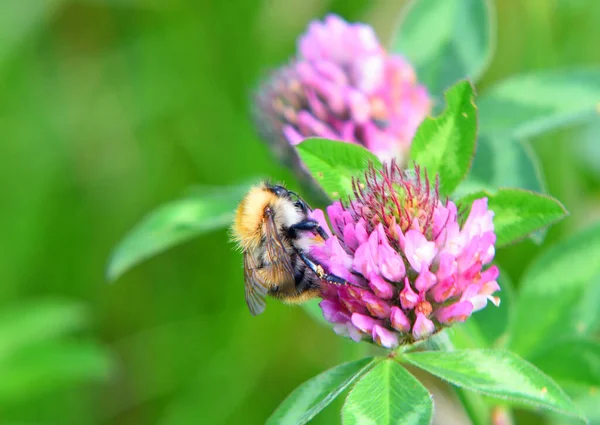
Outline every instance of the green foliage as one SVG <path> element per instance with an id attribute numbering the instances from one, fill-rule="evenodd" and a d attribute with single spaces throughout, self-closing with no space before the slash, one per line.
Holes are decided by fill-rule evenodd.
<path id="1" fill-rule="evenodd" d="M 595 225 L 562 242 L 545 252 L 534 261 L 521 281 L 516 314 L 510 345 L 511 349 L 523 355 L 531 355 L 553 341 L 567 336 L 588 334 L 598 324 L 599 310 L 597 277 L 600 273 L 600 264 L 597 260 L 600 256 L 600 225 Z M 524 323 L 528 326 L 516 326 Z"/>
<path id="2" fill-rule="evenodd" d="M 71 386 L 105 381 L 109 377 L 112 366 L 108 353 L 97 342 L 75 339 L 72 334 L 85 328 L 88 322 L 84 307 L 80 304 L 56 299 L 46 299 L 19 305 L 0 311 L 0 374 L 0 405 L 7 406 Z"/>
<path id="3" fill-rule="evenodd" d="M 491 0 L 421 0 L 414 2 L 409 6 L 392 43 L 392 51 L 405 55 L 416 66 L 419 79 L 435 94 L 439 94 L 457 80 L 466 76 L 475 81 L 483 74 L 492 55 L 495 41 L 495 14 Z"/>
<path id="4" fill-rule="evenodd" d="M 480 112 L 481 134 L 506 138 L 512 137 L 521 138 L 532 137 L 558 128 L 597 119 L 597 107 L 600 96 L 600 69 L 573 69 L 571 70 L 553 70 L 536 72 L 514 76 L 495 85 L 481 94 L 478 99 L 478 105 Z"/>
<path id="5" fill-rule="evenodd" d="M 532 357 L 532 362 L 543 371 L 554 378 L 558 382 L 567 386 L 573 386 L 584 387 L 588 390 L 594 391 L 593 389 L 600 386 L 600 343 L 596 341 L 582 340 L 570 338 L 559 342 L 545 350 Z"/>
<path id="6" fill-rule="evenodd" d="M 341 364 L 320 374 L 301 385 L 289 395 L 268 420 L 266 425 L 302 425 L 307 423 L 316 415 L 334 400 L 341 393 L 367 372 L 372 367 L 374 362 L 373 358 L 366 358 L 357 361 Z"/>
<path id="7" fill-rule="evenodd" d="M 0 375 L 3 379 L 0 383 L 0 404 L 5 405 L 10 403 L 23 402 L 39 396 L 71 386 L 106 382 L 110 376 L 112 366 L 105 349 L 93 342 L 67 341 L 51 341 L 25 347 L 0 360 Z"/>
<path id="8" fill-rule="evenodd" d="M 0 311 L 0 350 L 0 359 L 29 345 L 39 343 L 58 338 L 81 329 L 87 324 L 88 320 L 84 307 L 80 304 L 58 299 L 47 299 L 23 304 L 19 304 Z"/>
<path id="9" fill-rule="evenodd" d="M 153 211 L 131 230 L 127 236 L 121 241 L 111 256 L 107 270 L 107 276 L 109 280 L 114 281 L 124 273 L 139 263 L 178 244 L 185 242 L 204 233 L 228 226 L 233 220 L 235 208 L 249 188 L 248 184 L 225 187 L 217 187 L 196 192 L 193 196 L 169 203 Z"/>
<path id="10" fill-rule="evenodd" d="M 433 403 L 430 395 L 425 387 L 400 365 L 391 359 L 386 359 L 379 363 L 356 384 L 348 396 L 342 410 L 342 424 L 347 425 L 374 424 L 383 425 L 401 424 L 412 425 L 429 425 L 431 421 L 433 412 Z"/>
<path id="11" fill-rule="evenodd" d="M 521 404 L 528 404 L 535 408 L 543 408 L 584 419 L 573 403 L 554 381 L 528 362 L 507 351 L 487 350 L 461 350 L 441 352 L 419 352 L 403 354 L 402 359 L 457 386 L 483 394 Z"/>
<path id="12" fill-rule="evenodd" d="M 497 137 L 483 136 L 478 139 L 477 150 L 469 179 L 493 188 L 506 187 L 519 188 L 544 193 L 545 189 L 544 177 L 538 160 L 529 143 L 510 137 Z"/>
<path id="13" fill-rule="evenodd" d="M 275 165 L 248 120 L 249 92 L 268 68 L 286 62 L 308 20 L 325 14 L 326 3 L 306 3 L 300 10 L 289 2 L 237 1 L 234 14 L 228 2 L 176 2 L 175 7 L 153 0 L 52 0 L 33 2 L 7 0 L 0 2 L 0 236 L 0 407 L 3 424 L 118 424 L 263 423 L 290 388 L 328 365 L 355 359 L 355 352 L 345 348 L 349 343 L 309 321 L 300 310 L 273 303 L 269 314 L 251 320 L 244 304 L 240 253 L 234 252 L 223 229 L 204 234 L 123 276 L 119 285 L 106 286 L 102 271 L 115 242 L 152 206 L 165 204 L 191 185 L 225 185 L 261 175 L 290 181 L 290 175 Z M 565 204 L 574 217 L 551 229 L 547 244 L 569 239 L 572 232 L 597 216 L 598 178 L 593 157 L 582 150 L 581 135 L 587 128 L 564 129 L 558 137 L 547 134 L 556 128 L 597 121 L 598 71 L 553 71 L 548 68 L 600 63 L 600 51 L 592 41 L 600 38 L 600 4 L 591 0 L 553 2 L 528 0 L 509 4 L 499 3 L 500 47 L 483 81 L 478 82 L 480 127 L 485 133 L 479 140 L 472 173 L 460 186 L 460 196 L 505 185 L 550 193 Z M 527 243 L 499 250 L 498 260 L 515 279 L 517 292 L 525 294 L 511 332 L 518 333 L 513 342 L 563 386 L 595 425 L 599 424 L 598 392 L 567 380 L 568 365 L 573 365 L 573 378 L 596 377 L 593 353 L 586 344 L 597 343 L 599 284 L 593 239 L 578 250 L 556 246 L 553 258 L 521 277 L 532 256 L 546 248 Z M 484 70 L 495 28 L 484 31 L 487 17 L 476 2 L 434 2 L 419 0 L 400 33 L 412 33 L 415 47 L 404 47 L 419 59 L 417 80 L 426 82 L 436 97 L 465 72 L 475 81 Z M 367 3 L 335 0 L 331 6 L 349 19 L 371 22 L 383 39 L 389 18 L 401 8 L 397 2 Z M 472 346 L 488 346 L 488 333 L 501 331 L 489 323 L 508 304 L 503 281 L 502 306 L 478 312 L 466 323 L 450 330 Z M 310 422 L 316 425 L 339 423 L 340 397 Z M 539 168 L 524 139 L 539 155 L 549 183 L 532 178 Z M 516 412 L 515 425 L 548 423 L 548 419 L 531 414 L 524 419 Z M 440 8 L 469 8 L 467 13 L 442 16 Z M 480 424 L 489 424 L 485 410 L 471 409 Z M 112 356 L 119 359 L 119 372 L 110 374 Z M 481 395 L 464 391 L 463 403 Z M 598 145 L 590 132 L 588 149 Z M 419 19 L 431 19 L 434 25 L 422 25 Z M 76 303 L 47 300 L 77 299 Z"/>
<path id="14" fill-rule="evenodd" d="M 33 7 L 17 0 L 6 0 L 1 10 L 0 17 L 0 69 L 15 51 L 24 39 L 44 25 L 60 7 L 66 0 L 49 0 L 39 4 L 37 7 Z M 12 25 L 17 21 L 20 25 Z"/>
<path id="15" fill-rule="evenodd" d="M 484 136 L 479 138 L 472 169 L 467 181 L 471 184 L 489 188 L 509 187 L 523 189 L 541 193 L 546 193 L 545 180 L 538 159 L 528 142 L 509 137 L 502 137 Z M 541 243 L 545 235 L 545 230 L 534 233 L 529 236 L 537 243 Z"/>
<path id="16" fill-rule="evenodd" d="M 562 219 L 567 215 L 567 211 L 559 201 L 549 196 L 518 189 L 499 189 L 496 193 L 480 192 L 469 195 L 459 200 L 459 205 L 470 206 L 475 199 L 488 197 L 488 208 L 494 212 L 494 226 L 497 237 L 496 245 L 501 246 L 515 242 Z"/>
<path id="17" fill-rule="evenodd" d="M 474 89 L 468 81 L 462 81 L 450 88 L 445 95 L 447 106 L 443 113 L 435 118 L 426 118 L 419 128 L 414 138 L 411 148 L 411 158 L 417 164 L 424 167 L 432 175 L 439 174 L 440 180 L 440 192 L 444 194 L 451 194 L 468 173 L 475 150 L 477 126 L 477 114 L 474 102 Z"/>
<path id="18" fill-rule="evenodd" d="M 297 146 L 298 154 L 314 178 L 329 196 L 333 199 L 345 199 L 352 194 L 352 178 L 359 178 L 371 162 L 375 165 L 381 164 L 376 156 L 360 145 L 319 138 L 312 138 L 304 141 Z"/>

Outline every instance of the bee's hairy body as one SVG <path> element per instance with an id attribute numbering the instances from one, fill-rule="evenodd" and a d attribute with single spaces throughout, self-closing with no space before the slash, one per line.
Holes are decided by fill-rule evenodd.
<path id="1" fill-rule="evenodd" d="M 265 309 L 264 296 L 268 295 L 279 299 L 287 303 L 300 303 L 320 295 L 321 281 L 325 279 L 340 284 L 340 279 L 326 274 L 319 265 L 309 258 L 307 252 L 310 245 L 327 238 L 327 235 L 315 220 L 309 218 L 309 208 L 305 202 L 294 193 L 281 186 L 263 183 L 252 188 L 239 205 L 232 229 L 233 238 L 244 253 L 244 261 L 246 300 L 252 314 L 259 314 Z"/>

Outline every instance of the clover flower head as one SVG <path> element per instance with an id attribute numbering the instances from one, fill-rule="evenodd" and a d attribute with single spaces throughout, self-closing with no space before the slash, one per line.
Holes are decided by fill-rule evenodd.
<path id="1" fill-rule="evenodd" d="M 423 339 L 456 322 L 465 322 L 472 313 L 485 307 L 488 301 L 499 306 L 499 299 L 493 294 L 500 289 L 497 283 L 498 269 L 495 265 L 488 266 L 494 257 L 496 236 L 494 232 L 493 213 L 487 206 L 487 197 L 473 201 L 468 216 L 459 212 L 454 202 L 440 199 L 437 180 L 434 184 L 418 166 L 413 170 L 403 170 L 394 161 L 380 169 L 371 166 L 362 179 L 353 180 L 354 195 L 345 203 L 338 201 L 326 208 L 332 230 L 326 242 L 311 246 L 310 253 L 329 272 L 347 280 L 347 285 L 324 284 L 320 306 L 326 320 L 334 324 L 334 331 L 356 340 L 369 339 L 384 347 L 391 348 Z M 320 209 L 311 214 L 325 229 L 330 230 Z"/>
<path id="2" fill-rule="evenodd" d="M 369 25 L 348 23 L 334 15 L 329 15 L 322 21 L 313 21 L 304 35 L 299 38 L 297 56 L 287 65 L 274 72 L 258 91 L 255 100 L 255 119 L 261 134 L 281 160 L 302 168 L 292 146 L 309 137 L 324 137 L 362 145 L 375 154 L 383 161 L 395 159 L 403 163 L 417 128 L 430 110 L 431 101 L 425 88 L 417 83 L 415 73 L 410 64 L 401 56 L 389 53 L 381 46 L 373 29 Z"/>

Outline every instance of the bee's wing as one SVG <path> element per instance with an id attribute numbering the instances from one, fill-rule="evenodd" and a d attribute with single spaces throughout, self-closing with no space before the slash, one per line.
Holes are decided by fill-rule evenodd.
<path id="1" fill-rule="evenodd" d="M 294 283 L 294 268 L 291 261 L 290 255 L 287 250 L 280 237 L 275 223 L 272 216 L 266 218 L 265 233 L 265 259 L 270 268 L 270 270 L 273 280 L 279 285 L 288 285 Z"/>
<path id="2" fill-rule="evenodd" d="M 267 293 L 267 286 L 259 271 L 256 259 L 254 257 L 251 251 L 246 251 L 244 254 L 244 267 L 245 289 L 245 299 L 251 313 L 251 314 L 255 316 L 261 313 L 265 310 L 265 297 Z"/>

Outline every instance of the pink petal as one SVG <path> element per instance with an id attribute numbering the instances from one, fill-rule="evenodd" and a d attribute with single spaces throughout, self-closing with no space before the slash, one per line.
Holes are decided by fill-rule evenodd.
<path id="1" fill-rule="evenodd" d="M 364 219 L 360 218 L 357 223 L 355 229 L 357 239 L 359 243 L 359 244 L 363 244 L 367 242 L 368 240 L 368 234 L 366 228 L 366 223 Z"/>
<path id="2" fill-rule="evenodd" d="M 375 317 L 382 319 L 388 318 L 390 314 L 390 306 L 385 302 L 371 293 L 366 292 L 363 296 L 363 301 L 367 308 L 370 314 Z"/>
<path id="3" fill-rule="evenodd" d="M 396 306 L 391 306 L 391 313 L 390 318 L 392 327 L 397 330 L 404 333 L 408 333 L 410 331 L 411 325 L 410 321 L 404 313 L 400 308 Z"/>
<path id="4" fill-rule="evenodd" d="M 328 299 L 324 299 L 318 304 L 322 311 L 323 316 L 328 322 L 335 323 L 339 323 L 344 322 L 343 316 L 342 306 L 338 303 Z"/>
<path id="5" fill-rule="evenodd" d="M 371 247 L 369 243 L 363 243 L 356 249 L 352 265 L 352 269 L 366 277 L 373 273 L 378 274 L 378 269 L 374 261 L 372 252 Z"/>
<path id="6" fill-rule="evenodd" d="M 484 233 L 494 231 L 493 219 L 494 213 L 487 208 L 487 198 L 482 198 L 474 201 L 471 208 L 469 215 L 463 227 L 463 232 L 467 233 L 470 236 L 481 235 Z"/>
<path id="7" fill-rule="evenodd" d="M 405 279 L 405 285 L 403 289 L 400 294 L 400 302 L 403 309 L 414 309 L 419 300 L 419 296 L 411 287 L 407 276 Z"/>
<path id="8" fill-rule="evenodd" d="M 438 280 L 438 282 L 429 292 L 432 296 L 435 302 L 439 303 L 443 303 L 448 299 L 453 297 L 457 295 L 458 289 L 456 283 L 456 278 L 453 276 L 451 276 L 446 278 Z"/>
<path id="9" fill-rule="evenodd" d="M 357 90 L 353 89 L 348 89 L 345 94 L 347 103 L 349 107 L 352 120 L 356 123 L 360 125 L 366 123 L 370 119 L 371 111 L 371 107 L 370 103 L 368 99 L 364 94 Z"/>
<path id="10" fill-rule="evenodd" d="M 484 284 L 491 281 L 495 281 L 499 276 L 499 270 L 497 266 L 493 265 L 486 270 L 481 273 L 481 277 L 480 278 L 482 283 Z M 500 290 L 499 286 L 498 286 L 496 290 Z"/>
<path id="11" fill-rule="evenodd" d="M 298 132 L 293 126 L 289 125 L 285 125 L 282 130 L 285 138 L 287 139 L 290 144 L 294 146 L 302 142 L 305 138 L 305 137 Z"/>
<path id="12" fill-rule="evenodd" d="M 371 94 L 378 88 L 385 84 L 384 80 L 384 70 L 386 58 L 383 54 L 375 53 L 363 58 L 361 61 L 354 61 L 353 65 L 350 71 L 352 79 L 358 89 L 367 94 Z"/>
<path id="13" fill-rule="evenodd" d="M 393 332 L 378 325 L 374 325 L 372 332 L 372 337 L 375 342 L 381 346 L 387 348 L 394 348 L 398 346 L 398 335 L 394 332 Z"/>
<path id="14" fill-rule="evenodd" d="M 387 282 L 376 273 L 372 273 L 368 278 L 369 286 L 375 295 L 383 299 L 391 299 L 394 294 L 394 288 L 391 284 Z"/>
<path id="15" fill-rule="evenodd" d="M 400 227 L 397 223 L 392 226 L 391 232 L 392 236 L 398 241 L 400 247 L 404 252 L 405 248 L 405 236 Z"/>
<path id="16" fill-rule="evenodd" d="M 336 334 L 343 336 L 348 336 L 356 342 L 360 342 L 363 336 L 359 329 L 356 328 L 352 323 L 348 321 L 348 322 L 344 323 L 334 324 L 333 329 Z"/>
<path id="17" fill-rule="evenodd" d="M 314 62 L 314 66 L 316 71 L 322 76 L 332 82 L 338 85 L 343 86 L 348 85 L 348 79 L 346 73 L 335 63 L 331 61 L 325 60 L 319 60 Z"/>
<path id="18" fill-rule="evenodd" d="M 382 325 L 381 321 L 365 315 L 357 313 L 353 313 L 351 317 L 351 321 L 354 326 L 363 332 L 368 332 L 370 333 L 375 325 Z"/>
<path id="19" fill-rule="evenodd" d="M 343 239 L 346 246 L 351 250 L 355 251 L 359 245 L 359 242 L 354 225 L 349 223 L 350 224 L 346 224 L 343 230 L 343 235 L 342 239 Z"/>
<path id="20" fill-rule="evenodd" d="M 472 303 L 468 301 L 460 301 L 442 308 L 435 314 L 439 322 L 444 324 L 449 325 L 455 322 L 464 322 L 472 313 L 474 308 Z"/>
<path id="21" fill-rule="evenodd" d="M 423 263 L 420 273 L 415 281 L 415 287 L 419 293 L 428 291 L 431 288 L 436 284 L 437 280 L 436 276 L 432 273 L 430 271 Z"/>
<path id="22" fill-rule="evenodd" d="M 406 232 L 405 239 L 405 254 L 411 266 L 415 271 L 419 272 L 424 263 L 428 268 L 437 253 L 437 250 L 434 242 L 428 241 L 423 234 L 415 230 L 411 229 Z"/>
<path id="23" fill-rule="evenodd" d="M 342 236 L 343 232 L 344 225 L 343 218 L 344 209 L 341 202 L 337 201 L 327 207 L 327 214 L 331 222 L 334 231 L 338 236 Z"/>
<path id="24" fill-rule="evenodd" d="M 312 111 L 316 118 L 323 121 L 327 121 L 329 113 L 328 108 L 321 99 L 319 99 L 314 90 L 306 90 L 306 95 L 308 104 L 311 111 Z"/>
<path id="25" fill-rule="evenodd" d="M 401 256 L 391 247 L 384 232 L 381 222 L 376 230 L 380 233 L 380 244 L 378 248 L 379 267 L 382 275 L 384 277 L 390 281 L 399 283 L 405 274 L 405 266 Z"/>
<path id="26" fill-rule="evenodd" d="M 433 322 L 429 319 L 422 313 L 417 313 L 415 323 L 413 327 L 412 333 L 415 340 L 419 340 L 424 338 L 432 334 L 435 330 L 435 326 Z"/>
<path id="27" fill-rule="evenodd" d="M 347 297 L 340 297 L 340 302 L 346 310 L 351 313 L 355 313 L 366 314 L 369 312 L 363 302 Z"/>
<path id="28" fill-rule="evenodd" d="M 436 273 L 438 280 L 443 280 L 456 275 L 457 273 L 458 264 L 454 255 L 446 252 L 442 252 L 439 256 L 439 265 L 438 269 Z"/>

